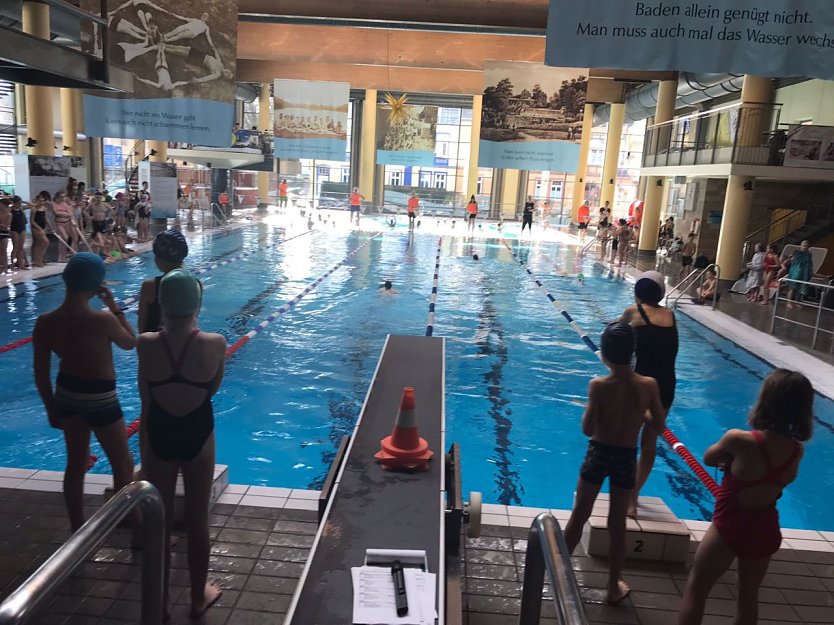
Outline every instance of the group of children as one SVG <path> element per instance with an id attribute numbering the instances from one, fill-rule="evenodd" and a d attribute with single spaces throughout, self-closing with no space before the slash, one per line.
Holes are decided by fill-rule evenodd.
<path id="1" fill-rule="evenodd" d="M 700 625 L 709 593 L 720 577 L 737 561 L 737 624 L 753 625 L 757 622 L 759 590 L 770 561 L 782 542 L 776 503 L 785 487 L 795 480 L 803 453 L 803 443 L 812 437 L 814 388 L 801 373 L 777 368 L 765 380 L 748 419 L 751 430 L 731 429 L 705 451 L 704 464 L 724 470 L 721 491 L 717 494 L 713 522 L 697 549 L 680 605 L 678 625 Z M 605 478 L 610 482 L 609 533 L 609 570 L 606 601 L 614 605 L 628 597 L 629 589 L 621 577 L 625 556 L 626 515 L 630 512 L 632 498 L 641 481 L 637 463 L 638 438 L 642 448 L 647 430 L 655 437 L 664 431 L 667 408 L 663 399 L 663 379 L 637 373 L 631 363 L 636 351 L 645 350 L 636 334 L 633 320 L 627 316 L 605 328 L 601 338 L 601 356 L 610 374 L 591 380 L 582 425 L 583 433 L 590 439 L 576 489 L 575 505 L 565 529 L 565 540 L 571 553 L 576 548 Z M 637 294 L 637 309 L 641 308 L 641 294 Z"/>

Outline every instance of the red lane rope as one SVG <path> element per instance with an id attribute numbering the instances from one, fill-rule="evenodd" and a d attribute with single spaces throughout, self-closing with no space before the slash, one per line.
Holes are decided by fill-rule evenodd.
<path id="1" fill-rule="evenodd" d="M 32 341 L 32 337 L 30 336 L 8 344 L 0 347 L 0 353 L 3 353 L 24 346 Z"/>
<path id="2" fill-rule="evenodd" d="M 663 432 L 663 436 L 672 449 L 678 454 L 711 493 L 716 497 L 720 490 L 720 486 L 716 482 L 708 473 L 706 470 L 680 441 L 671 430 L 667 429 Z"/>

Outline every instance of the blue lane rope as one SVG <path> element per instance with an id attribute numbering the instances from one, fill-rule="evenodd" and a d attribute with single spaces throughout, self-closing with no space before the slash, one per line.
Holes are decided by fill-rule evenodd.
<path id="1" fill-rule="evenodd" d="M 352 257 L 362 249 L 371 243 L 374 239 L 382 234 L 382 232 L 377 232 L 370 237 L 367 241 L 349 253 L 346 257 L 317 279 L 306 287 L 298 294 L 293 298 L 284 304 L 276 311 L 268 316 L 251 330 L 244 335 L 233 344 L 227 348 L 226 353 L 227 359 L 252 339 L 259 334 L 271 324 L 283 315 L 294 308 L 301 299 L 311 292 L 327 278 L 346 263 Z"/>
<path id="2" fill-rule="evenodd" d="M 432 289 L 430 299 L 428 319 L 425 336 L 431 337 L 433 334 L 433 329 L 435 317 L 435 309 L 438 290 L 439 270 L 441 253 L 442 237 L 439 237 L 436 259 L 434 270 Z"/>

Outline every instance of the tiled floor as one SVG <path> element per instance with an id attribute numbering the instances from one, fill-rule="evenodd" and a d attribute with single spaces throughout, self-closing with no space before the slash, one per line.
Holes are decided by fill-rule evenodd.
<path id="1" fill-rule="evenodd" d="M 287 501 L 315 501 L 309 491 L 291 491 L 285 498 L 274 492 L 248 494 L 251 488 L 230 486 L 224 496 L 241 497 L 241 503 L 216 503 L 211 514 L 212 538 L 211 575 L 226 589 L 217 606 L 210 609 L 202 622 L 213 625 L 277 625 L 282 622 L 316 530 L 316 512 L 289 508 Z M 464 621 L 466 625 L 513 625 L 517 624 L 527 531 L 532 518 L 542 510 L 486 505 L 481 538 L 465 539 Z M 43 625 L 119 625 L 138 622 L 141 553 L 130 551 L 125 531 L 119 531 L 100 548 L 31 621 Z M 763 625 L 834 622 L 834 533 L 785 531 L 785 547 L 774 559 L 761 594 Z M 69 536 L 60 492 L 0 488 L 0 600 L 13 590 Z M 591 625 L 673 625 L 686 573 L 685 566 L 629 562 L 625 574 L 633 594 L 618 608 L 603 604 L 606 561 L 585 556 L 580 547 L 573 561 Z M 172 581 L 172 624 L 187 623 L 188 583 L 183 539 L 174 549 Z M 728 625 L 733 621 L 735 592 L 732 572 L 720 580 L 708 604 L 705 625 Z M 271 498 L 275 507 L 248 506 L 242 503 L 244 496 Z M 544 601 L 542 623 L 555 624 L 553 605 Z M 694 539 L 702 536 L 707 524 L 688 522 Z M 90 513 L 102 502 L 102 495 L 86 495 Z M 566 511 L 552 510 L 562 523 L 567 517 Z"/>

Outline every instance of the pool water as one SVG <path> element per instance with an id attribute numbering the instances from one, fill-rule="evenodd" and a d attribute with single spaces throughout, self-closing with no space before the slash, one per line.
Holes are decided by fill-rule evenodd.
<path id="1" fill-rule="evenodd" d="M 500 242 L 443 237 L 434 333 L 446 337 L 447 440 L 462 443 L 464 490 L 481 490 L 487 502 L 569 509 L 586 443 L 579 426 L 589 379 L 605 369 Z M 396 228 L 372 240 L 291 310 L 245 345 L 228 361 L 224 385 L 215 400 L 218 462 L 229 465 L 231 482 L 302 488 L 321 485 L 341 436 L 353 429 L 387 333 L 424 334 L 438 237 Z M 188 261 L 193 268 L 256 249 L 254 254 L 201 276 L 206 288 L 200 326 L 234 341 L 369 239 L 371 233 L 318 230 L 282 243 L 283 238 L 297 234 L 259 223 L 221 236 L 195 239 Z M 681 342 L 677 393 L 668 424 L 697 457 L 728 428 L 744 427 L 747 412 L 771 366 L 684 316 L 678 315 Z M 575 248 L 559 243 L 511 241 L 512 247 L 595 340 L 605 325 L 631 302 L 631 285 L 576 256 Z M 0 400 L 4 408 L 0 428 L 0 465 L 62 470 L 64 455 L 60 432 L 50 429 L 31 379 L 31 350 L 28 346 L 0 355 Z M 797 480 L 779 502 L 784 527 L 834 529 L 834 503 L 817 497 L 834 480 L 826 470 L 834 458 L 834 402 L 818 396 L 815 406 L 817 426 Z M 712 496 L 663 442 L 659 444 L 658 461 L 643 494 L 662 497 L 681 518 L 709 519 L 712 508 Z M 64 291 L 57 276 L 0 291 L 0 345 L 29 335 L 36 315 L 59 305 Z M 108 267 L 108 278 L 119 298 L 135 294 L 141 279 L 155 273 L 150 256 L 146 255 Z M 115 350 L 119 392 L 128 422 L 138 416 L 134 353 Z M 377 290 L 386 279 L 392 279 L 397 295 L 380 295 Z M 92 452 L 100 457 L 93 471 L 110 471 L 95 442 Z"/>

